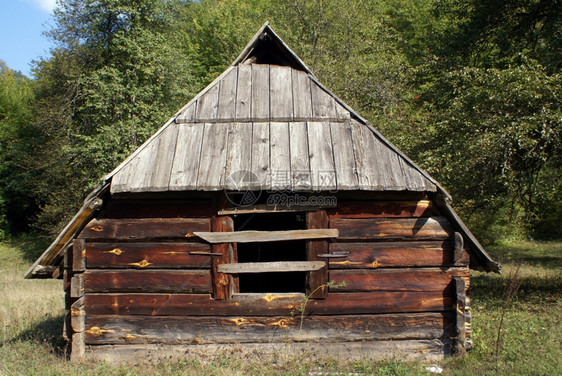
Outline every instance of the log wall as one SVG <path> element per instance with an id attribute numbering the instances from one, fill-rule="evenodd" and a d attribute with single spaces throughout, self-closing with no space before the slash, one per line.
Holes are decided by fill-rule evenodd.
<path id="1" fill-rule="evenodd" d="M 82 231 L 66 254 L 63 272 L 66 295 L 67 315 L 64 332 L 71 345 L 71 359 L 80 359 L 85 355 L 97 360 L 118 353 L 125 359 L 144 346 L 148 352 L 159 346 L 183 347 L 186 353 L 196 353 L 205 346 L 254 346 L 259 343 L 280 345 L 310 343 L 319 348 L 330 343 L 342 351 L 357 351 L 356 355 L 378 357 L 372 350 L 407 355 L 414 348 L 424 348 L 424 357 L 441 356 L 455 349 L 466 349 L 466 341 L 470 334 L 468 290 L 469 281 L 467 252 L 459 252 L 454 231 L 429 200 L 395 201 L 359 201 L 345 198 L 336 208 L 309 213 L 307 219 L 313 227 L 339 229 L 339 238 L 308 242 L 308 259 L 327 261 L 322 273 L 311 272 L 307 282 L 318 280 L 329 285 L 308 294 L 279 293 L 263 294 L 238 294 L 234 277 L 216 271 L 216 264 L 236 261 L 236 245 L 210 245 L 192 233 L 217 231 L 217 221 L 227 220 L 224 231 L 230 231 L 228 216 L 214 216 L 212 201 L 160 201 L 114 200 L 109 202 L 102 217 L 92 220 Z M 322 257 L 327 254 L 345 254 L 345 257 Z M 165 354 L 176 351 L 168 347 Z"/>

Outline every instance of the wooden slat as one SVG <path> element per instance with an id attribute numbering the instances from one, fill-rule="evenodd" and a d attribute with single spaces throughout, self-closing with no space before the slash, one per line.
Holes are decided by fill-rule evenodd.
<path id="1" fill-rule="evenodd" d="M 197 179 L 199 170 L 199 166 L 204 130 L 204 124 L 186 124 L 179 127 L 178 136 L 178 140 L 176 146 L 175 155 L 171 172 L 169 190 L 187 190 L 197 188 Z"/>
<path id="2" fill-rule="evenodd" d="M 252 93 L 252 87 L 251 83 L 252 79 L 252 73 L 250 65 L 241 65 L 236 67 L 238 74 L 237 86 L 236 99 L 236 119 L 239 121 L 246 121 L 251 119 L 251 105 L 252 101 L 251 97 Z"/>
<path id="3" fill-rule="evenodd" d="M 293 120 L 293 98 L 291 74 L 292 69 L 290 67 L 282 66 L 270 66 L 270 106 L 271 112 L 270 116 L 272 120 L 283 121 L 289 121 Z"/>
<path id="4" fill-rule="evenodd" d="M 93 243 L 88 242 L 86 245 L 87 265 L 89 269 L 102 268 L 140 268 L 144 269 L 173 268 L 210 268 L 210 257 L 198 254 L 193 254 L 193 252 L 210 252 L 210 248 L 209 244 L 184 242 L 179 243 Z"/>
<path id="5" fill-rule="evenodd" d="M 218 212 L 219 215 L 226 215 L 249 214 L 256 214 L 263 213 L 261 214 L 272 213 L 301 212 L 316 211 L 323 208 L 319 206 L 309 206 L 305 205 L 293 206 L 278 205 L 260 204 L 255 205 L 251 205 L 242 207 L 233 207 L 220 210 Z"/>
<path id="6" fill-rule="evenodd" d="M 375 152 L 375 139 L 373 134 L 366 126 L 355 121 L 351 120 L 352 135 L 355 154 L 355 159 L 359 184 L 360 188 L 366 190 L 381 190 L 383 187 L 381 180 L 379 166 Z"/>
<path id="7" fill-rule="evenodd" d="M 333 97 L 327 93 L 319 86 L 315 82 L 311 82 L 312 103 L 313 115 L 314 119 L 332 119 L 332 120 L 337 118 L 335 107 L 335 101 Z"/>
<path id="8" fill-rule="evenodd" d="M 152 162 L 156 155 L 158 144 L 157 142 L 151 142 L 127 165 L 128 169 L 127 170 L 123 169 L 118 174 L 126 172 L 128 176 L 124 179 L 123 184 L 124 188 L 123 191 L 134 192 L 142 192 L 147 190 L 147 182 L 149 181 L 152 168 Z"/>
<path id="9" fill-rule="evenodd" d="M 283 191 L 291 189 L 291 172 L 289 134 L 288 123 L 280 123 L 272 122 L 270 125 L 270 169 L 271 189 Z"/>
<path id="10" fill-rule="evenodd" d="M 324 268 L 317 271 L 313 271 L 307 274 L 306 279 L 306 293 L 310 298 L 317 299 L 321 299 L 326 298 L 328 290 L 327 288 L 328 278 L 328 268 Z M 311 230 L 325 229 L 329 227 L 329 218 L 325 210 L 318 210 L 320 211 L 311 212 L 306 214 L 306 224 L 308 229 Z M 318 255 L 327 253 L 329 249 L 327 240 L 312 240 L 307 242 L 306 246 L 307 256 L 307 260 L 323 261 L 327 261 L 319 257 Z"/>
<path id="11" fill-rule="evenodd" d="M 307 122 L 308 134 L 308 147 L 310 160 L 310 164 L 312 185 L 312 189 L 316 191 L 327 191 L 337 189 L 337 183 L 332 146 L 329 123 L 315 122 Z"/>
<path id="12" fill-rule="evenodd" d="M 425 218 L 398 218 L 386 219 L 382 218 L 362 219 L 349 219 L 335 218 L 330 221 L 330 228 L 334 228 L 339 229 L 339 240 L 396 240 L 407 239 L 430 240 L 440 240 L 448 238 L 452 232 L 449 222 L 443 217 L 429 217 Z"/>
<path id="13" fill-rule="evenodd" d="M 289 125 L 290 149 L 290 165 L 292 189 L 296 191 L 305 190 L 310 190 L 312 185 L 308 145 L 308 132 L 306 122 L 291 122 Z"/>
<path id="14" fill-rule="evenodd" d="M 218 103 L 219 93 L 219 83 L 217 83 L 211 88 L 197 100 L 196 115 L 196 121 L 212 121 L 216 120 L 217 116 Z"/>
<path id="15" fill-rule="evenodd" d="M 452 332 L 451 313 L 414 313 L 412 314 L 373 315 L 315 316 L 305 317 L 301 324 L 300 317 L 286 316 L 264 317 L 255 316 L 233 317 L 194 317 L 120 316 L 87 316 L 85 324 L 86 330 L 86 345 L 150 343 L 183 344 L 196 342 L 200 344 L 211 343 L 259 343 L 281 341 L 326 341 L 331 342 L 340 341 L 345 342 L 371 340 L 393 340 L 447 338 Z"/>
<path id="16" fill-rule="evenodd" d="M 237 80 L 238 72 L 236 68 L 232 68 L 221 80 L 218 101 L 217 120 L 230 121 L 236 119 L 236 102 Z"/>
<path id="17" fill-rule="evenodd" d="M 450 287 L 454 277 L 458 276 L 468 280 L 469 276 L 468 268 L 421 268 L 395 269 L 390 269 L 364 270 L 359 269 L 345 270 L 331 270 L 329 278 L 337 284 L 345 283 L 333 291 L 339 292 L 376 291 L 432 291 L 443 292 Z"/>
<path id="18" fill-rule="evenodd" d="M 420 241 L 410 242 L 381 242 L 359 243 L 329 243 L 329 252 L 345 252 L 350 254 L 344 259 L 329 259 L 330 269 L 350 268 L 369 269 L 384 267 L 411 267 L 434 266 L 449 266 L 453 265 L 453 261 L 451 245 L 449 241 Z M 468 265 L 468 259 L 467 259 L 456 265 Z"/>
<path id="19" fill-rule="evenodd" d="M 167 190 L 170 180 L 172 166 L 175 154 L 179 125 L 175 124 L 170 124 L 157 138 L 152 141 L 155 145 L 154 152 L 151 157 L 150 166 L 149 165 L 150 173 L 146 181 L 142 183 L 143 191 L 158 191 Z"/>
<path id="20" fill-rule="evenodd" d="M 209 218 L 213 215 L 211 201 L 209 200 L 159 200 L 137 199 L 131 200 L 110 200 L 106 205 L 105 210 L 105 216 L 108 218 L 191 218 L 205 217 Z"/>
<path id="21" fill-rule="evenodd" d="M 228 128 L 227 124 L 217 123 L 206 123 L 201 153 L 197 183 L 197 188 L 201 190 L 209 189 L 213 190 L 220 186 L 224 173 L 226 157 L 226 137 L 228 133 Z"/>
<path id="22" fill-rule="evenodd" d="M 240 243 L 261 242 L 284 241 L 311 239 L 316 239 L 333 238 L 338 237 L 338 229 L 318 229 L 316 230 L 296 230 L 274 231 L 244 231 L 219 233 L 211 232 L 196 232 L 195 235 L 210 243 L 230 243 L 235 242 Z"/>
<path id="23" fill-rule="evenodd" d="M 251 74 L 252 82 L 251 88 L 252 92 L 252 99 L 251 108 L 252 118 L 256 121 L 268 121 L 270 118 L 270 104 L 269 97 L 270 93 L 269 70 L 269 65 L 251 64 L 252 76 Z"/>
<path id="24" fill-rule="evenodd" d="M 229 126 L 227 146 L 226 165 L 224 176 L 225 181 L 221 184 L 227 189 L 236 190 L 245 190 L 251 188 L 252 176 L 246 173 L 251 170 L 252 150 L 252 123 L 231 123 Z"/>
<path id="25" fill-rule="evenodd" d="M 263 315 L 267 316 L 288 315 L 304 302 L 304 294 L 246 294 L 234 295 L 231 299 L 223 300 L 213 300 L 210 295 L 202 294 L 136 294 L 130 293 L 124 294 L 106 293 L 100 294 L 90 293 L 85 295 L 85 309 L 88 314 L 119 315 L 146 315 L 175 316 L 179 315 L 206 316 L 211 312 L 215 315 Z M 305 315 L 340 314 L 372 314 L 379 313 L 432 312 L 451 311 L 453 304 L 453 297 L 444 297 L 442 292 L 361 292 L 357 293 L 330 293 L 326 299 L 313 299 L 308 301 L 305 307 Z"/>
<path id="26" fill-rule="evenodd" d="M 84 282 L 84 288 L 87 293 L 98 292 L 127 292 L 158 293 L 162 292 L 177 293 L 211 293 L 211 275 L 209 270 L 165 270 L 103 270 L 87 271 L 83 274 Z"/>
<path id="27" fill-rule="evenodd" d="M 465 280 L 459 277 L 455 277 L 453 285 L 454 286 L 455 306 L 454 314 L 455 313 L 453 322 L 454 324 L 454 339 L 452 349 L 453 354 L 459 356 L 465 353 L 469 347 L 467 340 L 465 315 L 467 307 L 466 289 Z"/>
<path id="28" fill-rule="evenodd" d="M 77 238 L 94 240 L 97 239 L 110 239 L 111 241 L 128 240 L 175 238 L 188 238 L 193 236 L 193 232 L 198 231 L 206 231 L 210 230 L 210 223 L 209 219 L 175 218 L 157 219 L 148 218 L 146 219 L 95 219 L 89 222 Z"/>
<path id="29" fill-rule="evenodd" d="M 388 359 L 389 354 L 404 360 L 440 361 L 450 353 L 450 339 L 433 339 L 429 340 L 411 340 L 381 341 L 371 340 L 352 342 L 294 342 L 248 343 L 243 346 L 236 344 L 208 344 L 172 345 L 150 344 L 108 345 L 89 346 L 84 358 L 93 362 L 137 364 L 140 358 L 147 362 L 167 361 L 174 359 L 181 361 L 188 359 L 205 359 L 211 361 L 224 361 L 224 354 L 234 354 L 241 359 L 251 359 L 257 361 L 262 361 L 266 360 L 273 363 L 279 358 L 279 354 L 313 354 L 315 360 L 323 360 L 327 362 L 332 362 L 336 359 L 345 362 L 354 361 L 363 362 L 367 359 Z"/>
<path id="30" fill-rule="evenodd" d="M 322 261 L 283 261 L 280 262 L 243 263 L 225 264 L 218 265 L 217 269 L 219 272 L 232 274 L 239 273 L 258 273 L 281 272 L 304 272 L 320 270 L 326 266 L 326 263 Z"/>
<path id="31" fill-rule="evenodd" d="M 374 218 L 397 217 L 405 218 L 406 217 L 427 217 L 436 214 L 431 200 L 421 200 L 419 201 L 378 201 L 363 202 L 359 201 L 351 202 L 340 202 L 336 208 L 327 210 L 331 219 L 338 218 Z"/>
<path id="32" fill-rule="evenodd" d="M 354 151 L 353 150 L 353 142 L 351 132 L 351 127 L 349 122 L 341 123 L 335 123 L 330 123 L 331 138 L 333 149 L 334 163 L 334 167 L 336 174 L 337 185 L 338 189 L 357 189 L 358 185 L 358 179 L 356 171 Z"/>
<path id="33" fill-rule="evenodd" d="M 211 251 L 215 254 L 220 255 L 212 258 L 211 272 L 212 274 L 212 286 L 213 298 L 218 300 L 230 298 L 231 288 L 231 277 L 218 270 L 218 266 L 225 263 L 235 262 L 232 245 L 227 243 L 223 243 L 221 244 L 213 244 L 211 247 Z M 233 218 L 226 216 L 217 216 L 212 219 L 212 231 L 215 233 L 226 231 L 233 231 L 234 229 Z"/>
<path id="34" fill-rule="evenodd" d="M 86 270 L 86 261 L 85 240 L 81 239 L 74 239 L 72 249 L 65 252 L 67 254 L 71 254 L 72 263 L 70 267 L 71 267 L 74 272 L 80 272 Z"/>
<path id="35" fill-rule="evenodd" d="M 294 114 L 295 120 L 307 120 L 312 118 L 312 110 L 311 87 L 311 81 L 306 73 L 292 69 L 292 83 L 294 110 Z"/>
<path id="36" fill-rule="evenodd" d="M 179 123 L 186 123 L 193 122 L 194 120 L 195 111 L 196 107 L 196 103 L 194 101 L 189 107 L 185 108 L 183 112 L 176 118 L 176 122 Z"/>
<path id="37" fill-rule="evenodd" d="M 263 189 L 268 189 L 267 183 L 268 181 L 270 170 L 270 130 L 269 123 L 253 122 L 252 149 L 252 154 L 251 171 L 259 183 L 253 184 L 253 188 L 258 190 Z"/>

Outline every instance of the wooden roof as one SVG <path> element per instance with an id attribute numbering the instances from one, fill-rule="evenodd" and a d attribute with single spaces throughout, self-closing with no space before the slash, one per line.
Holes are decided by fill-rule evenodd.
<path id="1" fill-rule="evenodd" d="M 111 193 L 204 190 L 208 191 L 253 189 L 309 191 L 336 190 L 403 191 L 437 191 L 438 184 L 379 134 L 337 97 L 320 84 L 300 59 L 290 51 L 266 24 L 231 67 L 199 94 L 130 157 L 105 179 L 112 178 Z M 245 179 L 232 179 L 239 171 L 252 173 Z"/>

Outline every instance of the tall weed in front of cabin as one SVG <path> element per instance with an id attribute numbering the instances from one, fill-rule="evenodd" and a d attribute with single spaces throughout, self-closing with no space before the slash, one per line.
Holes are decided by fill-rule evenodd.
<path id="1" fill-rule="evenodd" d="M 61 280 L 24 280 L 23 275 L 32 262 L 26 254 L 35 252 L 33 240 L 24 239 L 9 243 L 0 243 L 0 375 L 211 375 L 288 375 L 341 374 L 378 375 L 430 375 L 425 367 L 429 365 L 416 362 L 405 362 L 395 359 L 379 362 L 370 361 L 343 363 L 333 361 L 315 362 L 306 354 L 280 354 L 277 360 L 265 362 L 258 358 L 244 358 L 234 355 L 225 355 L 211 362 L 193 360 L 171 361 L 139 366 L 81 363 L 70 363 L 65 360 L 65 343 L 61 336 L 63 323 L 64 303 Z M 562 367 L 561 341 L 562 335 L 562 242 L 520 242 L 499 245 L 488 249 L 494 258 L 504 265 L 504 275 L 473 272 L 471 281 L 472 329 L 473 349 L 463 358 L 448 358 L 438 363 L 445 375 L 556 375 Z M 507 278 L 518 270 L 514 278 Z"/>

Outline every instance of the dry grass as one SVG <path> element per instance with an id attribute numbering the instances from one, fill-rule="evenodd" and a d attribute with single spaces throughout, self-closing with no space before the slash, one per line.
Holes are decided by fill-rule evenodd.
<path id="1" fill-rule="evenodd" d="M 410 375 L 429 375 L 423 364 L 398 361 L 343 363 L 331 362 L 315 363 L 306 359 L 283 357 L 276 363 L 263 364 L 259 359 L 244 359 L 226 356 L 211 364 L 194 361 L 165 362 L 139 367 L 118 366 L 105 364 L 75 364 L 64 361 L 64 342 L 61 337 L 63 304 L 61 280 L 24 280 L 23 275 L 31 263 L 30 258 L 22 249 L 31 245 L 19 243 L 0 243 L 0 327 L 0 375 L 269 375 L 343 374 Z M 474 272 L 472 279 L 473 338 L 475 345 L 472 351 L 462 359 L 451 358 L 440 362 L 444 375 L 558 375 L 562 366 L 561 344 L 562 274 L 562 242 L 540 243 L 523 242 L 493 247 L 488 250 L 496 259 L 504 264 L 504 276 Z M 497 331 L 505 300 L 506 277 L 523 261 L 519 274 L 520 287 L 512 303 L 505 308 L 501 343 L 497 357 L 495 353 Z"/>

